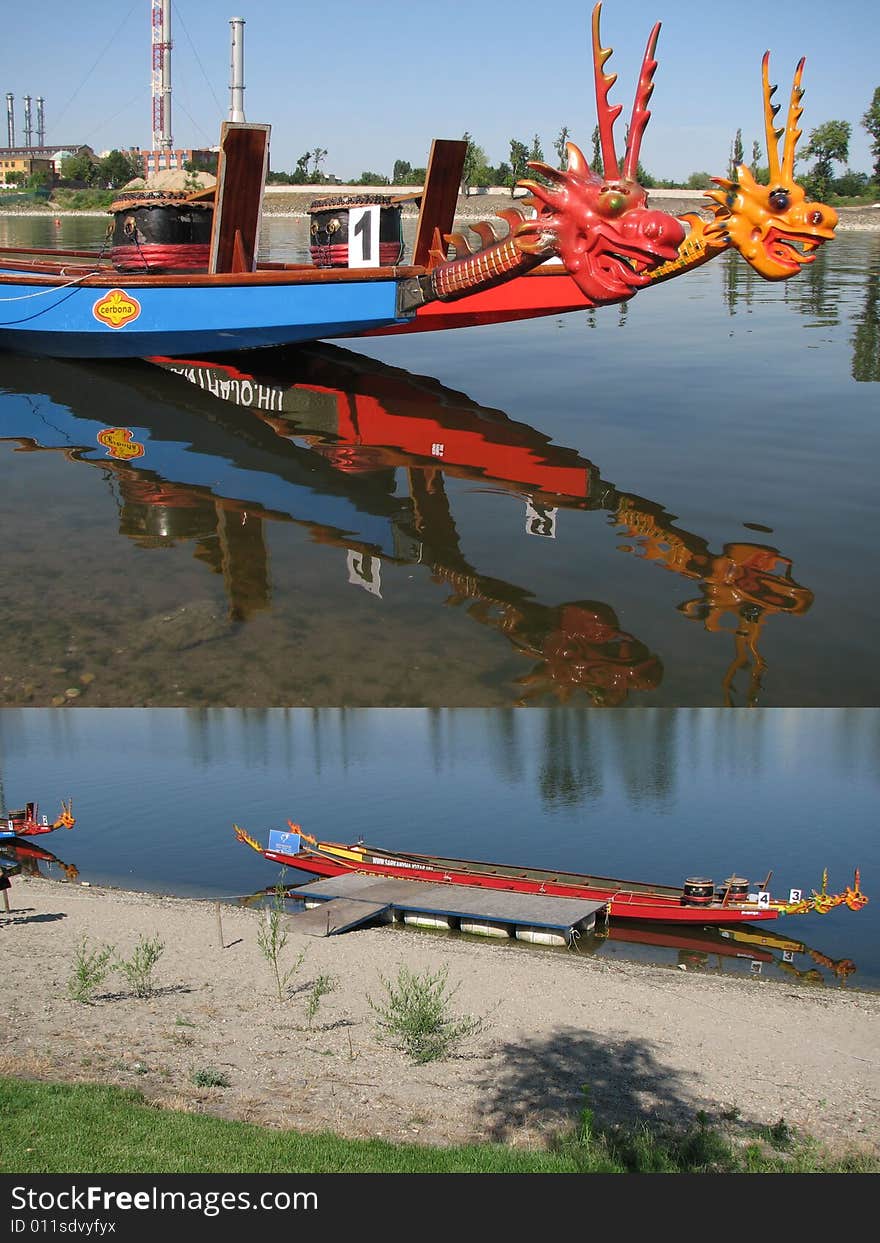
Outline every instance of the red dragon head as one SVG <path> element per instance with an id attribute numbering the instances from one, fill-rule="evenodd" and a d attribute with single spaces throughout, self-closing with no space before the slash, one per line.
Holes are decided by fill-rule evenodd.
<path id="1" fill-rule="evenodd" d="M 592 171 L 579 147 L 567 143 L 568 167 L 562 171 L 537 161 L 528 165 L 552 183 L 549 187 L 529 179 L 518 183 L 531 191 L 539 215 L 516 230 L 515 244 L 522 252 L 534 254 L 557 253 L 581 291 L 596 304 L 619 301 L 628 298 L 649 281 L 649 273 L 658 266 L 675 258 L 686 233 L 683 224 L 668 214 L 647 209 L 647 193 L 637 180 L 640 145 L 650 114 L 647 107 L 653 88 L 653 77 L 657 64 L 654 56 L 661 23 L 655 25 L 648 40 L 632 114 L 622 168 L 615 152 L 613 128 L 623 106 L 609 106 L 608 95 L 617 75 L 604 73 L 604 67 L 613 50 L 600 47 L 599 24 L 601 4 L 595 6 L 592 16 L 592 42 L 600 141 L 604 168 L 602 177 Z"/>

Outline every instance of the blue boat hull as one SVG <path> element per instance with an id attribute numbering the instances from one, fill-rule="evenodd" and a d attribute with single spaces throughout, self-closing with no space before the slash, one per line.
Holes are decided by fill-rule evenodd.
<path id="1" fill-rule="evenodd" d="M 258 348 L 354 334 L 406 322 L 398 309 L 399 279 L 313 282 L 239 283 L 146 285 L 24 284 L 0 268 L 0 348 L 23 353 L 76 358 L 130 358 Z"/>

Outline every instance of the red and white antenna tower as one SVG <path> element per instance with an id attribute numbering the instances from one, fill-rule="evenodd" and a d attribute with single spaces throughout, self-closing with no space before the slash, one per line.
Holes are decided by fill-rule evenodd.
<path id="1" fill-rule="evenodd" d="M 152 103 L 152 144 L 154 150 L 171 150 L 173 146 L 171 131 L 171 98 L 170 55 L 172 47 L 170 25 L 170 0 L 151 0 L 151 34 L 152 56 L 151 91 Z"/>

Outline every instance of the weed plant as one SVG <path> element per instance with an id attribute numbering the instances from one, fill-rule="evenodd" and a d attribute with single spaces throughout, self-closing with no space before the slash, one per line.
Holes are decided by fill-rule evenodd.
<path id="1" fill-rule="evenodd" d="M 274 887 L 272 903 L 266 910 L 264 920 L 258 931 L 257 938 L 259 948 L 270 967 L 273 976 L 278 1002 L 282 1003 L 287 997 L 290 982 L 302 965 L 306 955 L 305 950 L 300 953 L 294 965 L 285 972 L 281 971 L 280 956 L 287 943 L 288 934 L 283 922 L 285 911 L 285 886 L 280 882 Z"/>
<path id="2" fill-rule="evenodd" d="M 231 1086 L 231 1082 L 226 1074 L 211 1067 L 199 1069 L 194 1071 L 192 1075 L 192 1081 L 195 1086 L 202 1087 L 214 1087 L 227 1088 Z"/>
<path id="3" fill-rule="evenodd" d="M 307 1005 L 307 1017 L 309 1029 L 317 1015 L 322 998 L 337 989 L 337 982 L 333 976 L 328 974 L 321 974 L 315 980 L 309 993 Z"/>
<path id="4" fill-rule="evenodd" d="M 73 972 L 67 983 L 67 991 L 71 999 L 82 1004 L 93 1004 L 94 995 L 112 969 L 113 945 L 102 945 L 93 949 L 89 948 L 88 938 L 84 936 L 75 949 L 74 965 Z"/>
<path id="5" fill-rule="evenodd" d="M 377 1002 L 368 996 L 368 1002 L 375 1015 L 380 1038 L 391 1038 L 416 1064 L 447 1058 L 464 1040 L 484 1029 L 484 1019 L 468 1016 L 453 1017 L 448 1011 L 457 987 L 450 989 L 448 982 L 448 970 L 445 966 L 435 972 L 414 973 L 404 966 L 400 969 L 395 983 L 380 976 L 385 990 L 384 1000 Z"/>
<path id="6" fill-rule="evenodd" d="M 164 951 L 165 945 L 157 936 L 151 939 L 144 937 L 138 942 L 131 958 L 127 960 L 118 959 L 114 968 L 124 976 L 137 998 L 148 998 L 155 992 L 153 972 Z"/>

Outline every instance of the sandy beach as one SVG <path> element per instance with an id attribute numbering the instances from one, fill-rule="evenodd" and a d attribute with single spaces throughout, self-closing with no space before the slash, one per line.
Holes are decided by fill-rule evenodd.
<path id="1" fill-rule="evenodd" d="M 693 1121 L 698 1110 L 732 1128 L 784 1121 L 838 1150 L 848 1146 L 880 1152 L 878 994 L 806 987 L 590 958 L 568 953 L 394 926 L 368 928 L 329 938 L 307 936 L 290 921 L 280 968 L 287 971 L 305 951 L 288 999 L 279 1004 L 269 966 L 256 941 L 262 915 L 257 909 L 222 905 L 222 946 L 216 904 L 17 876 L 9 893 L 11 911 L 0 915 L 4 968 L 0 982 L 0 1073 L 66 1082 L 109 1082 L 139 1089 L 156 1104 L 279 1127 L 439 1144 L 487 1139 L 537 1147 L 576 1119 L 587 1083 L 590 1103 L 599 1121 Z M 484 1017 L 484 1026 L 452 1059 L 415 1066 L 397 1049 L 378 1040 L 370 1000 L 384 1000 L 382 978 L 393 979 L 402 965 L 417 973 L 447 967 L 456 1013 Z M 120 973 L 110 975 L 90 1006 L 68 998 L 77 943 L 110 944 L 127 960 L 141 940 L 158 936 L 164 945 L 152 997 L 137 999 Z M 306 1005 L 315 982 L 323 974 L 335 981 L 309 1027 Z M 192 1079 L 200 1069 L 221 1072 L 230 1087 L 198 1088 Z"/>

